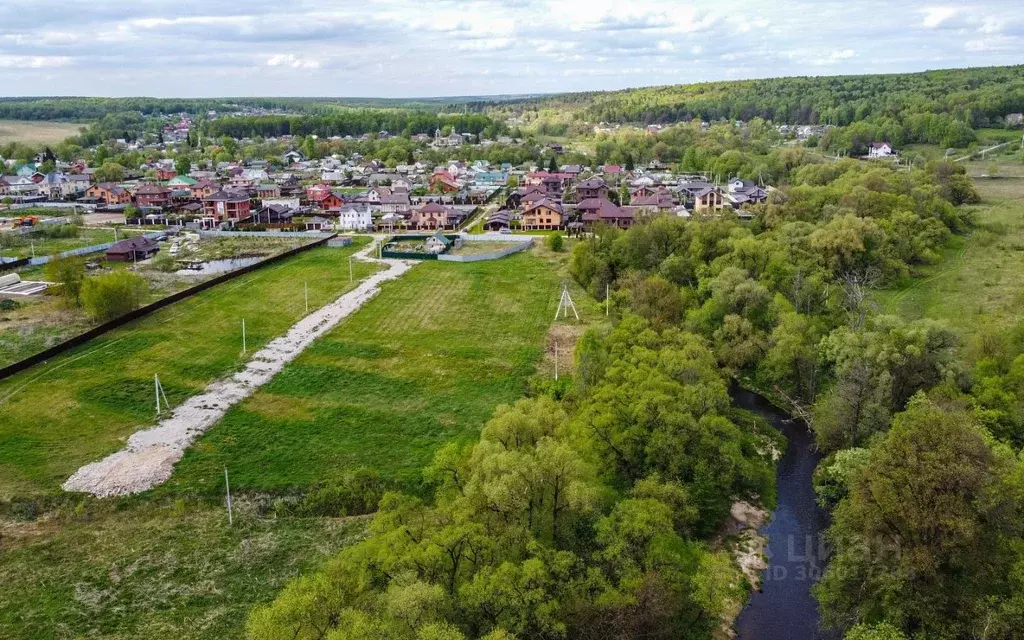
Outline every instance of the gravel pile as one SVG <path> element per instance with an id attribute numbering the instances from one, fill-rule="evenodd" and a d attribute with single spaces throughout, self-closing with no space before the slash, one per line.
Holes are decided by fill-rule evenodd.
<path id="1" fill-rule="evenodd" d="M 148 490 L 168 480 L 187 447 L 222 418 L 228 409 L 253 393 L 257 388 L 266 383 L 310 344 L 379 293 L 381 284 L 404 274 L 414 263 L 396 260 L 379 260 L 372 257 L 375 243 L 355 255 L 362 259 L 385 264 L 387 268 L 370 276 L 351 291 L 299 321 L 283 336 L 273 340 L 253 356 L 243 369 L 229 378 L 212 383 L 201 395 L 192 397 L 176 408 L 170 416 L 151 428 L 134 433 L 129 439 L 126 448 L 99 461 L 82 467 L 62 485 L 65 491 L 89 493 L 101 497 L 132 494 Z"/>

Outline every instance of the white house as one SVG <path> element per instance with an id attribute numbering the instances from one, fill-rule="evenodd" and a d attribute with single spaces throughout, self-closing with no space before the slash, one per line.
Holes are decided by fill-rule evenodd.
<path id="1" fill-rule="evenodd" d="M 361 231 L 371 228 L 373 223 L 371 213 L 369 208 L 360 208 L 353 206 L 345 206 L 339 212 L 339 216 L 335 225 L 337 230 L 356 230 Z"/>
<path id="2" fill-rule="evenodd" d="M 874 142 L 869 149 L 868 154 L 868 158 L 886 158 L 895 155 L 894 149 L 887 142 Z"/>

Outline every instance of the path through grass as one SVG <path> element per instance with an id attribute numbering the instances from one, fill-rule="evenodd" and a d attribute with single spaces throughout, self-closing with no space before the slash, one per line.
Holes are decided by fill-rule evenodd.
<path id="1" fill-rule="evenodd" d="M 0 501 L 15 495 L 54 491 L 78 467 L 120 449 L 126 436 L 154 422 L 153 376 L 157 373 L 173 406 L 242 365 L 241 320 L 246 320 L 247 344 L 250 354 L 284 332 L 305 314 L 303 283 L 308 283 L 310 309 L 319 307 L 355 286 L 349 283 L 348 258 L 358 247 L 341 249 L 317 248 L 214 288 L 123 327 L 47 363 L 0 382 Z M 356 282 L 378 268 L 375 264 L 355 262 Z"/>

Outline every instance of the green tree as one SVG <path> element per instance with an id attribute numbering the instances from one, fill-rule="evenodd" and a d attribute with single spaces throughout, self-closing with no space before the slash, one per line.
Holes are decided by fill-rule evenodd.
<path id="1" fill-rule="evenodd" d="M 549 236 L 546 240 L 548 246 L 552 251 L 557 252 L 561 252 L 564 247 L 564 239 L 561 233 L 554 233 Z"/>
<path id="2" fill-rule="evenodd" d="M 1015 558 L 1014 546 L 1021 532 L 1022 484 L 1021 464 L 1007 447 L 996 443 L 967 410 L 937 405 L 919 394 L 904 413 L 897 415 L 889 432 L 870 448 L 870 458 L 852 477 L 849 496 L 839 504 L 829 536 L 837 550 L 816 591 L 826 623 L 844 628 L 856 620 L 871 623 L 887 622 L 903 630 L 933 637 L 970 637 L 984 625 L 986 602 L 1006 592 L 1007 578 Z"/>
<path id="3" fill-rule="evenodd" d="M 125 172 L 125 168 L 120 164 L 113 162 L 104 162 L 100 167 L 95 170 L 94 177 L 99 182 L 120 182 L 124 180 Z"/>
<path id="4" fill-rule="evenodd" d="M 81 302 L 80 298 L 85 274 L 84 263 L 79 259 L 70 257 L 58 257 L 47 263 L 44 269 L 46 280 L 61 284 L 60 295 L 68 306 L 78 306 Z"/>

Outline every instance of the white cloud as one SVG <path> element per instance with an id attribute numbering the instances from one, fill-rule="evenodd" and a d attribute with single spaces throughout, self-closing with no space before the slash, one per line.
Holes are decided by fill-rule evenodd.
<path id="1" fill-rule="evenodd" d="M 301 58 L 293 54 L 281 54 L 270 57 L 266 62 L 266 65 L 272 67 L 289 67 L 297 69 L 317 69 L 321 66 L 318 60 L 310 58 Z"/>
<path id="2" fill-rule="evenodd" d="M 921 25 L 926 28 L 933 29 L 938 27 L 959 13 L 959 9 L 952 7 L 929 7 L 922 10 L 924 14 Z"/>
<path id="3" fill-rule="evenodd" d="M 0 69 L 32 69 L 51 68 L 67 66 L 71 61 L 70 57 L 62 56 L 36 56 L 14 55 L 0 55 Z"/>
<path id="4" fill-rule="evenodd" d="M 243 3 L 221 0 L 64 0 L 59 11 L 32 11 L 32 0 L 0 0 L 0 85 L 20 94 L 205 96 L 331 93 L 350 95 L 410 96 L 589 90 L 720 79 L 822 73 L 871 73 L 912 71 L 936 67 L 1019 63 L 1024 46 L 1024 20 L 1019 15 L 1020 0 L 976 0 L 968 7 L 945 0 L 909 0 L 865 3 L 816 0 L 811 11 L 806 0 L 776 0 L 756 7 L 739 0 L 637 0 L 372 0 L 372 4 L 325 0 L 248 0 Z M 49 79 L 29 70 L 46 68 Z"/>

